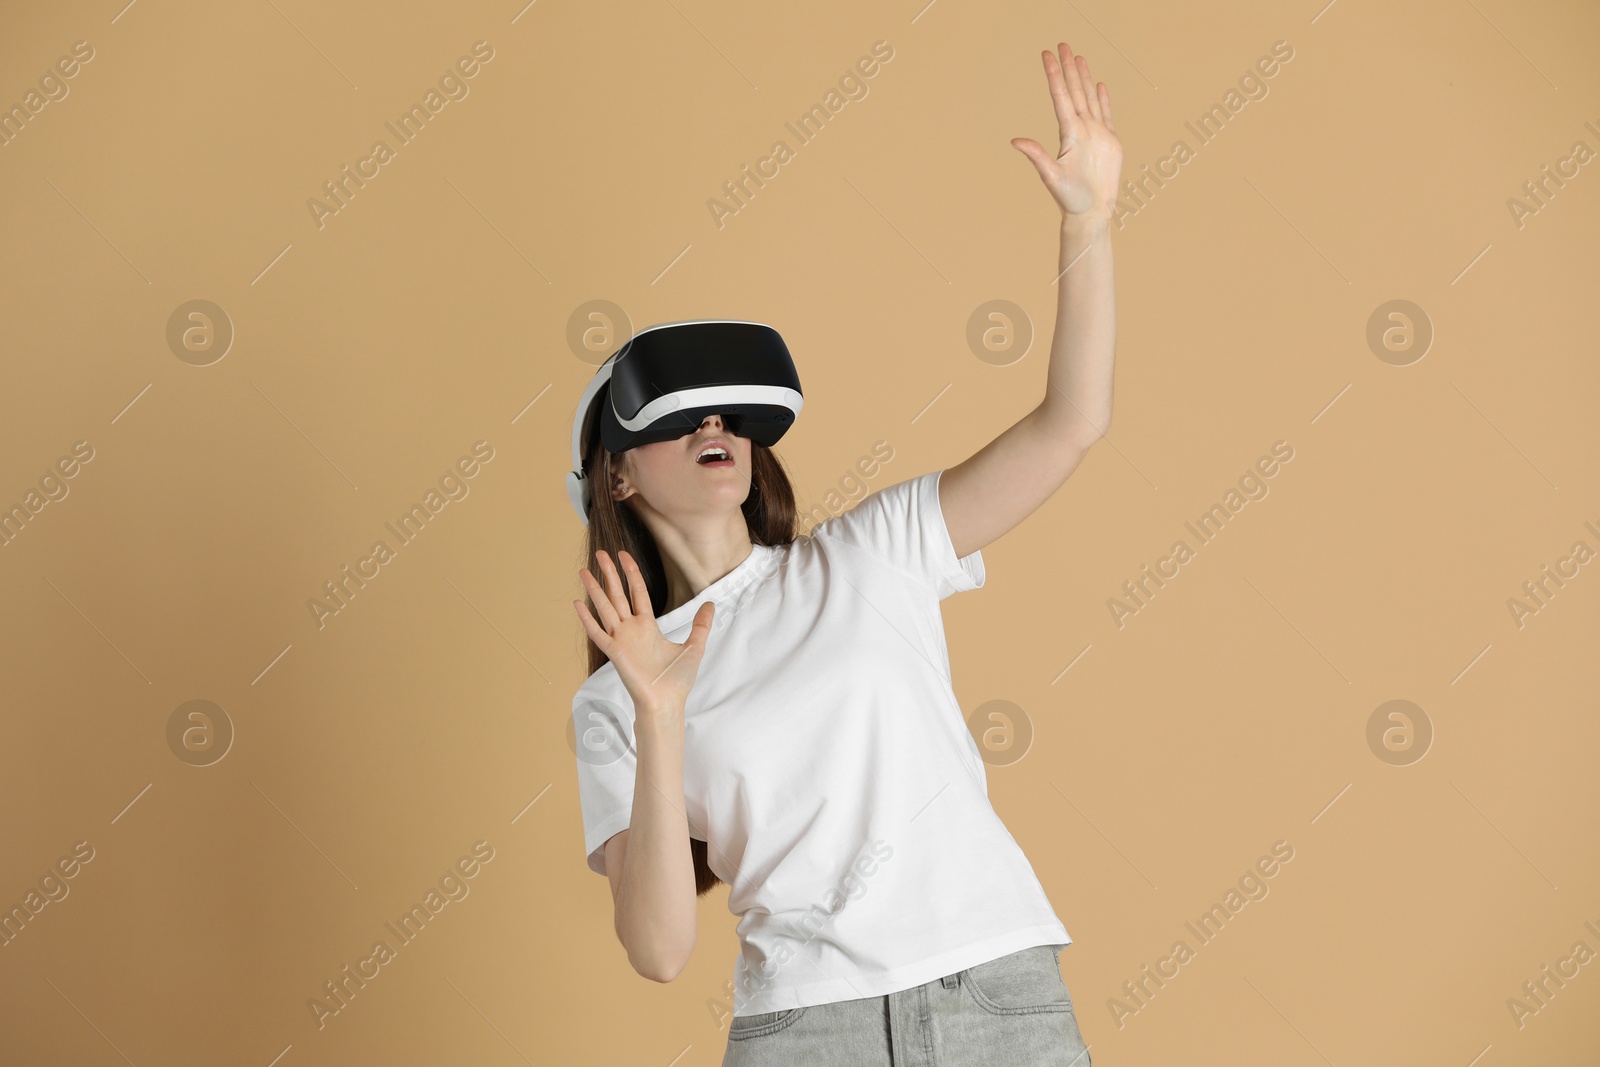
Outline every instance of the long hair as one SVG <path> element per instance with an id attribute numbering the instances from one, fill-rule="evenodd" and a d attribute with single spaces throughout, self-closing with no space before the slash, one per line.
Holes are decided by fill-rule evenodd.
<path id="1" fill-rule="evenodd" d="M 603 571 L 598 564 L 598 551 L 604 549 L 617 564 L 619 551 L 626 551 L 634 558 L 645 580 L 652 610 L 657 617 L 665 613 L 668 591 L 665 571 L 655 538 L 632 508 L 610 497 L 614 477 L 622 471 L 623 460 L 599 441 L 598 419 L 584 449 L 584 472 L 591 488 L 585 553 L 588 569 L 604 585 Z M 752 487 L 741 507 L 752 543 L 776 547 L 792 543 L 796 539 L 798 518 L 793 488 L 780 459 L 768 447 L 751 440 Z M 691 837 L 689 842 L 695 875 L 697 896 L 702 896 L 722 881 L 708 867 L 706 842 Z M 607 655 L 584 633 L 590 676 L 609 661 Z M 622 575 L 625 593 L 628 580 Z"/>

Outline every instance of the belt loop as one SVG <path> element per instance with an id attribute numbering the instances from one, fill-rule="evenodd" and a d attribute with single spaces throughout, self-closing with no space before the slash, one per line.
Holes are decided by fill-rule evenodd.
<path id="1" fill-rule="evenodd" d="M 959 979 L 959 973 L 943 976 L 941 980 L 944 988 L 953 988 L 957 987 Z"/>

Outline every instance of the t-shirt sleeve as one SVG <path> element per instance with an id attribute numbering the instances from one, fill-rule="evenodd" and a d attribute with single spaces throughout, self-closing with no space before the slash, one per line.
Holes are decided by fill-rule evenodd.
<path id="1" fill-rule="evenodd" d="M 814 537 L 835 539 L 858 547 L 936 593 L 940 600 L 954 593 L 981 588 L 985 582 L 985 566 L 980 550 L 957 559 L 944 518 L 937 489 L 944 470 L 938 470 L 876 490 L 851 509 L 821 522 L 811 531 Z"/>
<path id="2" fill-rule="evenodd" d="M 597 693 L 597 688 L 587 683 L 575 695 L 572 709 L 577 767 L 587 865 L 598 874 L 606 875 L 604 849 L 605 841 L 630 825 L 637 763 L 631 701 L 624 695 L 619 699 L 610 699 Z"/>

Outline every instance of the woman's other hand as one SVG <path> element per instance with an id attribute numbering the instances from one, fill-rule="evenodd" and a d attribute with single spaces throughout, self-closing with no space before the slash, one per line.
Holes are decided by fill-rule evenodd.
<path id="1" fill-rule="evenodd" d="M 680 645 L 664 637 L 653 613 L 644 577 L 628 552 L 618 554 L 627 576 L 628 594 L 624 593 L 617 570 L 606 551 L 596 553 L 605 579 L 604 589 L 587 568 L 579 570 L 581 579 L 600 616 L 598 623 L 582 600 L 572 601 L 589 636 L 614 665 L 634 702 L 636 716 L 681 713 L 703 657 L 715 606 L 709 599 L 696 613 L 688 639 Z"/>
<path id="2" fill-rule="evenodd" d="M 1101 214 L 1109 218 L 1114 212 L 1122 161 L 1122 146 L 1113 126 L 1109 93 L 1104 83 L 1093 83 L 1086 59 L 1072 54 L 1067 44 L 1061 43 L 1059 62 L 1054 52 L 1042 52 L 1046 74 L 1059 124 L 1060 152 L 1053 157 L 1032 139 L 1014 138 L 1010 143 L 1029 157 L 1065 216 Z"/>

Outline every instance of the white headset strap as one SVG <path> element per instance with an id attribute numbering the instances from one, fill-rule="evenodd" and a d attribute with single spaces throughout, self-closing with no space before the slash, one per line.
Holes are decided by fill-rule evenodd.
<path id="1" fill-rule="evenodd" d="M 572 469 L 581 479 L 582 475 L 582 431 L 586 416 L 589 412 L 597 393 L 610 379 L 615 360 L 611 359 L 604 363 L 587 386 L 579 402 L 573 428 L 572 439 Z"/>
<path id="2" fill-rule="evenodd" d="M 585 420 L 599 391 L 610 379 L 615 361 L 614 357 L 603 364 L 586 387 L 578 405 L 573 428 L 571 449 L 572 470 L 565 476 L 569 499 L 582 522 L 587 526 L 588 520 L 587 509 L 590 487 L 583 471 L 582 450 L 582 433 Z"/>

